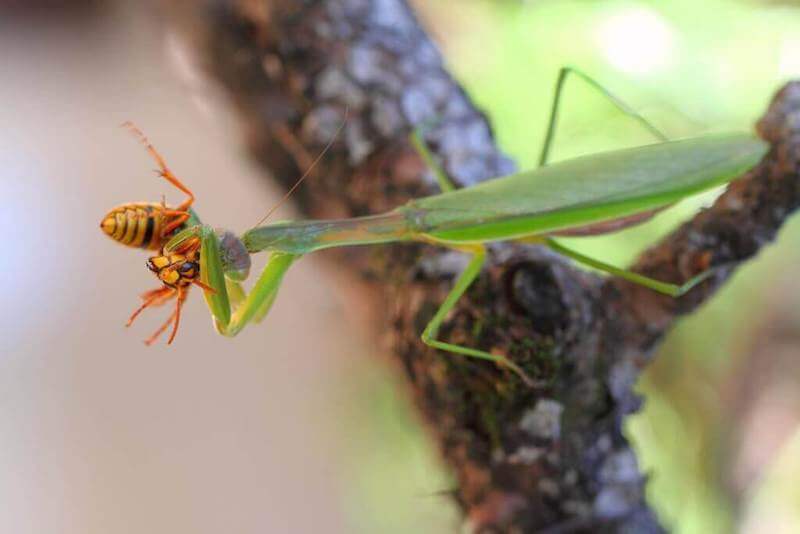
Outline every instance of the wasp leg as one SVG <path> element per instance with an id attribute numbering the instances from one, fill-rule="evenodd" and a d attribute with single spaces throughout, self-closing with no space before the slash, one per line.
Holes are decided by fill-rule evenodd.
<path id="1" fill-rule="evenodd" d="M 177 333 L 180 321 L 181 313 L 181 309 L 184 302 L 188 294 L 188 288 L 178 288 L 178 298 L 176 303 L 175 318 L 174 323 L 173 330 L 168 340 L 167 344 L 171 344 L 173 341 Z"/>
<path id="2" fill-rule="evenodd" d="M 172 323 L 173 325 L 173 330 L 168 340 L 167 344 L 171 344 L 176 335 L 180 320 L 180 317 L 182 306 L 188 294 L 188 290 L 183 288 L 177 288 L 177 295 L 176 308 L 165 322 L 147 339 L 144 342 L 148 347 L 157 341 L 157 340 Z"/>
<path id="3" fill-rule="evenodd" d="M 175 309 L 169 317 L 149 338 L 144 341 L 145 345 L 149 346 L 153 344 L 157 340 L 173 321 L 177 313 Z"/>
<path id="4" fill-rule="evenodd" d="M 171 234 L 175 230 L 180 227 L 190 218 L 190 214 L 186 211 L 174 210 L 168 210 L 166 209 L 162 211 L 163 215 L 173 217 L 171 221 L 167 224 L 166 224 L 161 233 L 162 238 Z"/>
<path id="5" fill-rule="evenodd" d="M 130 120 L 122 124 L 125 127 L 135 134 L 144 145 L 149 153 L 154 159 L 159 167 L 159 175 L 164 178 L 177 188 L 186 194 L 188 198 L 181 204 L 177 207 L 177 211 L 186 212 L 194 201 L 194 195 L 191 190 L 182 183 L 168 168 L 164 159 L 158 152 L 139 128 L 134 125 Z"/>
<path id="6" fill-rule="evenodd" d="M 126 327 L 131 326 L 134 321 L 143 310 L 150 306 L 162 304 L 171 297 L 175 290 L 168 287 L 164 287 L 147 292 L 142 297 L 144 301 L 141 305 L 130 317 L 126 324 Z"/>
<path id="7" fill-rule="evenodd" d="M 183 255 L 187 255 L 198 250 L 201 246 L 201 240 L 197 237 L 192 236 L 186 239 L 176 245 L 170 252 L 172 252 Z"/>

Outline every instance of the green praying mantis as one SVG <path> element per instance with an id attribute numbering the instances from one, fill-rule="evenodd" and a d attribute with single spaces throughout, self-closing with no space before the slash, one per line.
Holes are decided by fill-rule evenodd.
<path id="1" fill-rule="evenodd" d="M 248 323 L 261 321 L 270 310 L 286 271 L 302 256 L 325 248 L 421 241 L 471 254 L 469 261 L 421 335 L 424 344 L 444 352 L 490 361 L 512 370 L 525 384 L 532 385 L 531 377 L 506 356 L 437 339 L 442 322 L 481 272 L 487 258 L 486 243 L 500 241 L 517 241 L 540 244 L 578 262 L 673 297 L 681 296 L 714 273 L 714 266 L 680 284 L 659 281 L 591 258 L 560 243 L 557 235 L 606 232 L 639 223 L 659 211 L 687 197 L 727 183 L 755 165 L 769 149 L 765 143 L 751 134 L 737 133 L 670 141 L 654 126 L 587 75 L 572 68 L 560 70 L 539 167 L 458 190 L 436 163 L 418 133 L 412 135 L 413 143 L 435 175 L 442 193 L 416 199 L 383 214 L 344 219 L 277 222 L 249 229 L 238 237 L 229 232 L 223 233 L 201 223 L 193 211 L 184 229 L 167 241 L 161 254 L 168 255 L 186 248 L 186 242 L 198 243 L 200 284 L 218 333 L 235 337 Z M 570 74 L 583 80 L 659 139 L 657 144 L 584 156 L 548 165 L 549 151 L 554 138 L 562 90 Z M 248 294 L 241 286 L 249 270 L 249 254 L 270 252 L 268 262 Z"/>

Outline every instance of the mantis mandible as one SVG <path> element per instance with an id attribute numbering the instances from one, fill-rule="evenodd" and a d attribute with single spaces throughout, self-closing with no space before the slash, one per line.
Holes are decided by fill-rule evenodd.
<path id="1" fill-rule="evenodd" d="M 411 137 L 417 149 L 432 169 L 443 192 L 415 200 L 383 214 L 345 219 L 278 222 L 252 228 L 237 238 L 230 231 L 222 234 L 201 223 L 194 213 L 190 225 L 165 243 L 163 254 L 185 249 L 188 242 L 198 243 L 200 278 L 206 300 L 218 332 L 233 337 L 251 322 L 260 322 L 271 308 L 285 273 L 298 258 L 318 250 L 336 247 L 421 241 L 471 254 L 471 258 L 420 337 L 426 345 L 445 352 L 491 361 L 510 369 L 528 386 L 534 383 L 524 370 L 504 355 L 454 344 L 438 339 L 439 329 L 451 310 L 480 273 L 487 256 L 486 243 L 500 241 L 518 241 L 541 244 L 576 261 L 675 298 L 682 295 L 714 273 L 714 266 L 679 284 L 660 281 L 604 263 L 563 245 L 556 236 L 605 233 L 641 222 L 653 214 L 689 196 L 725 184 L 755 165 L 767 151 L 767 144 L 750 134 L 736 133 L 669 141 L 659 130 L 592 79 L 576 69 L 563 68 L 559 75 L 539 167 L 458 190 L 434 161 L 418 134 Z M 549 150 L 554 137 L 561 93 L 570 73 L 584 80 L 662 141 L 642 147 L 598 153 L 548 165 Z M 248 295 L 240 284 L 249 269 L 248 255 L 267 250 L 271 256 Z"/>

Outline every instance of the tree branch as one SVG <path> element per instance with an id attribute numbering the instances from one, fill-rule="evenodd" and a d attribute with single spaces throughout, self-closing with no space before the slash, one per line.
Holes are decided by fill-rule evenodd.
<path id="1" fill-rule="evenodd" d="M 602 279 L 576 269 L 560 257 L 536 247 L 502 244 L 491 247 L 492 263 L 442 328 L 443 340 L 505 352 L 543 383 L 537 390 L 526 389 L 510 373 L 486 363 L 436 353 L 422 345 L 418 335 L 443 298 L 464 261 L 458 254 L 420 245 L 354 248 L 325 254 L 356 272 L 386 304 L 386 323 L 391 326 L 393 351 L 403 364 L 417 402 L 458 480 L 456 496 L 472 529 L 482 532 L 657 532 L 662 530 L 643 497 L 644 478 L 621 427 L 626 416 L 637 410 L 640 401 L 632 389 L 638 375 L 673 322 L 708 299 L 733 270 L 733 265 L 754 255 L 774 234 L 800 200 L 797 176 L 800 153 L 800 84 L 786 86 L 759 125 L 759 132 L 774 145 L 767 159 L 714 204 L 640 258 L 636 270 L 663 280 L 681 281 L 711 265 L 732 265 L 678 301 L 615 279 Z M 217 0 L 202 6 L 186 2 L 179 18 L 194 21 L 190 29 L 209 71 L 226 87 L 242 116 L 250 149 L 267 170 L 287 187 L 304 169 L 297 168 L 324 145 L 349 109 L 344 135 L 296 198 L 302 212 L 311 217 L 355 216 L 389 210 L 411 198 L 436 192 L 434 180 L 406 140 L 411 128 L 429 123 L 427 140 L 455 182 L 463 187 L 511 172 L 514 165 L 495 147 L 488 122 L 444 69 L 439 53 L 415 20 L 404 0 Z"/>

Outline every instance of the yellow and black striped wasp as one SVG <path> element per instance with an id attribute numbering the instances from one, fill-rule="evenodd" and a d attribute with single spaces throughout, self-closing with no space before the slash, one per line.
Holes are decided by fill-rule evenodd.
<path id="1" fill-rule="evenodd" d="M 148 259 L 147 267 L 156 274 L 163 285 L 141 295 L 143 303 L 130 317 L 125 326 L 130 326 L 139 314 L 148 307 L 161 305 L 176 297 L 176 306 L 171 316 L 145 343 L 150 346 L 172 323 L 174 327 L 167 343 L 174 340 L 179 325 L 181 309 L 191 285 L 195 284 L 206 290 L 212 290 L 199 280 L 200 271 L 199 256 L 200 240 L 196 238 L 187 240 L 168 252 L 163 248 L 173 235 L 183 229 L 192 216 L 190 210 L 195 198 L 193 194 L 168 168 L 163 158 L 139 129 L 129 121 L 122 125 L 132 131 L 144 145 L 159 167 L 157 173 L 188 197 L 176 207 L 167 206 L 164 199 L 159 203 L 149 202 L 135 202 L 122 204 L 110 210 L 100 223 L 101 229 L 110 237 L 123 245 L 151 250 L 158 250 L 159 254 Z"/>

